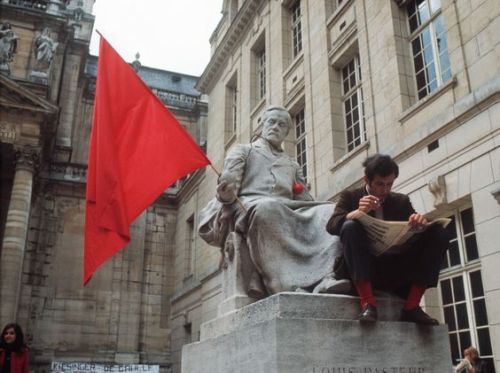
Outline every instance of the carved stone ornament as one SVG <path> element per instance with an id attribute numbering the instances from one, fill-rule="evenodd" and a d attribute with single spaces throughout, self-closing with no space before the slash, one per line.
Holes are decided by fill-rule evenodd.
<path id="1" fill-rule="evenodd" d="M 42 31 L 35 40 L 35 53 L 36 61 L 34 70 L 39 71 L 48 71 L 52 62 L 55 52 L 59 43 L 54 40 L 51 36 L 51 30 L 46 27 Z"/>
<path id="2" fill-rule="evenodd" d="M 0 71 L 10 74 L 10 68 L 9 64 L 13 59 L 14 54 L 16 53 L 17 41 L 18 37 L 13 31 L 9 22 L 3 22 L 0 26 Z"/>
<path id="3" fill-rule="evenodd" d="M 500 187 L 497 187 L 496 189 L 491 192 L 492 196 L 496 199 L 497 203 L 500 204 Z"/>
<path id="4" fill-rule="evenodd" d="M 29 145 L 24 146 L 16 149 L 15 154 L 15 159 L 16 169 L 25 169 L 34 172 L 38 168 L 39 164 L 39 160 L 40 156 L 39 155 L 40 151 L 36 148 Z"/>
<path id="5" fill-rule="evenodd" d="M 428 183 L 429 191 L 433 194 L 434 198 L 434 207 L 439 207 L 447 203 L 446 188 L 445 180 L 443 175 L 440 175 L 432 179 Z"/>

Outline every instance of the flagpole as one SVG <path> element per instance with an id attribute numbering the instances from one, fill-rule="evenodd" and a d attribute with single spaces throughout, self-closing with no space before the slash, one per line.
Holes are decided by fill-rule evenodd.
<path id="1" fill-rule="evenodd" d="M 242 202 L 236 194 L 236 193 L 233 192 L 235 198 L 238 203 L 242 209 L 246 212 L 248 212 L 248 211 L 245 206 L 244 206 Z M 210 162 L 210 165 L 214 172 L 220 177 L 221 175 L 221 173 L 216 169 L 214 165 Z"/>

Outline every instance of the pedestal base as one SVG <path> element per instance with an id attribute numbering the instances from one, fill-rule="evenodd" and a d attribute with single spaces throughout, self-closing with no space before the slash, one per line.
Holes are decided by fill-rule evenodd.
<path id="1" fill-rule="evenodd" d="M 446 326 L 430 327 L 401 322 L 391 321 L 399 312 L 401 303 L 391 298 L 378 300 L 381 321 L 366 325 L 352 319 L 358 314 L 358 297 L 281 293 L 244 307 L 240 310 L 211 321 L 202 325 L 201 341 L 184 346 L 182 354 L 182 373 L 209 372 L 228 373 L 238 372 L 285 373 L 436 373 L 451 372 L 450 350 Z"/>

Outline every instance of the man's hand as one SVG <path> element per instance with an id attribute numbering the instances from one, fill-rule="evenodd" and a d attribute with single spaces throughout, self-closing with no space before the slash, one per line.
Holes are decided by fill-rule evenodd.
<path id="1" fill-rule="evenodd" d="M 359 205 L 358 209 L 363 212 L 365 213 L 369 213 L 370 211 L 378 209 L 381 206 L 379 198 L 376 197 L 372 195 L 367 195 L 362 197 L 359 201 Z"/>
<path id="2" fill-rule="evenodd" d="M 415 213 L 410 216 L 408 222 L 410 226 L 414 229 L 418 229 L 422 228 L 427 224 L 427 220 L 426 219 L 423 215 L 416 213 Z"/>

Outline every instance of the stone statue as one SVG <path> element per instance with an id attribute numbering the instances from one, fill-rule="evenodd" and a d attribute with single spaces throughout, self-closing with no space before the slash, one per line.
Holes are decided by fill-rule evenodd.
<path id="1" fill-rule="evenodd" d="M 263 131 L 253 143 L 235 145 L 226 157 L 223 170 L 218 180 L 216 196 L 200 213 L 198 232 L 207 243 L 222 248 L 224 265 L 231 261 L 234 254 L 228 240 L 241 242 L 249 249 L 248 263 L 240 264 L 246 271 L 251 268 L 245 290 L 248 296 L 258 299 L 281 291 L 303 291 L 344 293 L 350 290 L 350 282 L 346 280 L 336 280 L 333 270 L 335 259 L 341 254 L 338 238 L 326 233 L 326 224 L 333 211 L 334 205 L 329 202 L 315 202 L 307 190 L 300 166 L 282 150 L 282 144 L 292 125 L 291 117 L 285 107 L 271 106 L 263 114 Z"/>
<path id="2" fill-rule="evenodd" d="M 16 50 L 17 42 L 18 37 L 14 33 L 9 22 L 3 22 L 0 27 L 0 69 L 10 71 L 8 63 L 13 60 L 13 56 Z"/>
<path id="3" fill-rule="evenodd" d="M 36 65 L 36 70 L 46 70 L 49 68 L 53 58 L 55 50 L 57 49 L 58 43 L 53 40 L 50 35 L 50 28 L 44 28 L 41 34 L 37 37 L 35 41 Z"/>

